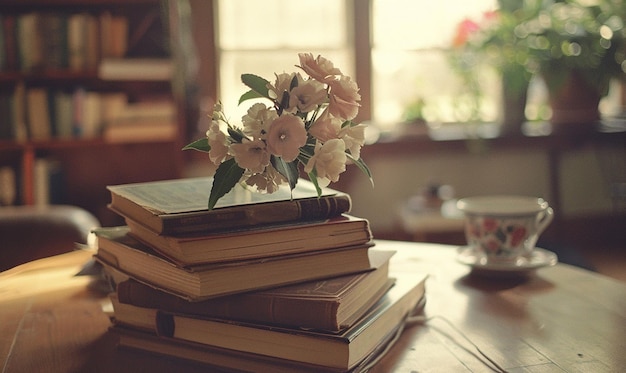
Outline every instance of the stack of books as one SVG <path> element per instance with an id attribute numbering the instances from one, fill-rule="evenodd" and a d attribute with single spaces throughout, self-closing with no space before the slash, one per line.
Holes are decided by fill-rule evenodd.
<path id="1" fill-rule="evenodd" d="M 355 371 L 375 358 L 402 328 L 404 321 L 424 297 L 424 276 L 389 273 L 392 252 L 375 248 L 368 220 L 349 215 L 351 204 L 350 195 L 327 188 L 319 198 L 312 183 L 301 179 L 295 189 L 263 194 L 236 188 L 221 199 L 213 210 L 207 210 L 206 204 L 212 178 L 186 179 L 108 186 L 111 196 L 110 208 L 125 219 L 126 226 L 97 229 L 98 247 L 96 257 L 116 285 L 111 296 L 114 310 L 113 329 L 120 336 L 120 346 L 206 363 L 223 368 L 241 371 L 321 371 L 336 372 Z"/>

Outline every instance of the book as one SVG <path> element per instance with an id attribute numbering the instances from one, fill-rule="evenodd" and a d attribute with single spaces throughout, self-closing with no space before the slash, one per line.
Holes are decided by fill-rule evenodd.
<path id="1" fill-rule="evenodd" d="M 350 326 L 378 301 L 393 284 L 394 280 L 388 277 L 388 262 L 374 270 L 363 273 L 353 274 L 312 281 L 265 290 L 222 297 L 199 302 L 189 302 L 176 296 L 163 292 L 131 279 L 119 283 L 116 287 L 116 299 L 122 306 L 127 305 L 145 308 L 155 308 L 165 311 L 200 316 L 283 326 L 296 328 L 313 329 L 337 332 Z"/>
<path id="2" fill-rule="evenodd" d="M 344 370 L 350 370 L 372 354 L 402 326 L 408 316 L 414 313 L 421 300 L 425 298 L 425 275 L 401 273 L 396 279 L 395 285 L 353 326 L 339 333 L 330 333 L 246 323 L 228 320 L 193 317 L 149 308 L 139 308 L 138 312 L 146 312 L 140 323 L 126 317 L 126 324 L 135 324 L 138 330 L 142 330 L 175 340 L 193 342 L 208 346 L 249 353 L 297 362 Z M 114 303 L 114 322 L 124 324 L 125 314 L 119 303 Z"/>
<path id="3" fill-rule="evenodd" d="M 347 215 L 342 215 L 321 221 L 289 223 L 258 228 L 238 229 L 211 233 L 195 233 L 179 235 L 159 235 L 143 225 L 129 218 L 125 219 L 131 235 L 166 256 L 179 263 L 190 265 L 209 262 L 228 261 L 315 251 L 364 244 L 373 239 L 368 220 Z"/>
<path id="4" fill-rule="evenodd" d="M 168 81 L 172 79 L 174 68 L 172 60 L 168 58 L 103 58 L 98 65 L 98 78 L 105 80 L 143 80 Z"/>
<path id="5" fill-rule="evenodd" d="M 369 244 L 324 251 L 220 263 L 214 263 L 185 267 L 181 267 L 159 254 L 148 246 L 141 243 L 129 235 L 126 229 L 105 227 L 94 230 L 98 240 L 98 251 L 95 258 L 106 267 L 111 267 L 137 280 L 193 301 L 235 293 L 256 290 L 346 274 L 364 272 L 378 267 L 387 261 L 393 252 L 369 249 L 374 245 Z"/>
<path id="6" fill-rule="evenodd" d="M 213 232 L 222 230 L 298 221 L 310 221 L 324 219 L 346 213 L 351 209 L 351 200 L 348 194 L 328 188 L 324 188 L 319 198 L 312 182 L 304 179 L 299 180 L 295 189 L 291 191 L 288 186 L 283 186 L 276 192 L 269 194 L 260 193 L 237 186 L 219 200 L 214 209 L 208 211 L 208 200 L 212 183 L 212 177 L 201 177 L 107 186 L 111 196 L 110 209 L 122 216 L 140 222 L 157 233 L 167 235 L 171 234 L 195 232 Z"/>
<path id="7" fill-rule="evenodd" d="M 26 110 L 29 134 L 31 139 L 36 140 L 47 140 L 51 138 L 51 126 L 48 102 L 48 92 L 46 88 L 29 88 L 26 92 Z"/>
<path id="8" fill-rule="evenodd" d="M 119 348 L 134 351 L 138 351 L 172 357 L 191 362 L 204 364 L 228 371 L 256 373 L 261 372 L 284 373 L 341 373 L 346 371 L 341 369 L 334 369 L 317 365 L 306 364 L 249 353 L 208 346 L 196 343 L 158 336 L 154 333 L 144 332 L 118 325 L 112 325 L 109 330 L 117 336 Z"/>

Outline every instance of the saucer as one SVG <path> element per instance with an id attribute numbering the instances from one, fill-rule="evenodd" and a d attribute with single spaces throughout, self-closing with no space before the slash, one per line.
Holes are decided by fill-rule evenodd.
<path id="1" fill-rule="evenodd" d="M 557 255 L 550 251 L 537 247 L 527 256 L 519 258 L 516 262 L 504 263 L 488 263 L 484 257 L 476 251 L 474 247 L 464 246 L 458 249 L 457 259 L 460 263 L 468 265 L 476 272 L 492 275 L 522 275 L 539 268 L 550 266 L 554 266 L 558 261 Z"/>

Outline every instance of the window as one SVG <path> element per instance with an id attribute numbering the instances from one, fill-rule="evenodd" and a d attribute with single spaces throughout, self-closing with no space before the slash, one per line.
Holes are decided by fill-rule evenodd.
<path id="1" fill-rule="evenodd" d="M 315 55 L 321 54 L 330 59 L 347 74 L 355 78 L 362 89 L 365 116 L 361 115 L 360 119 L 369 119 L 383 131 L 392 130 L 395 125 L 405 120 L 405 113 L 416 103 L 423 103 L 422 114 L 428 122 L 466 122 L 471 120 L 496 121 L 501 110 L 499 77 L 490 69 L 478 72 L 483 88 L 478 119 L 472 113 L 472 105 L 461 79 L 452 69 L 448 54 L 458 24 L 465 18 L 480 19 L 484 13 L 497 7 L 497 0 L 442 0 L 427 3 L 413 0 L 262 0 L 216 0 L 216 47 L 218 59 L 218 97 L 224 105 L 227 114 L 236 122 L 240 119 L 246 107 L 237 108 L 237 99 L 247 89 L 240 81 L 241 73 L 253 73 L 271 80 L 274 73 L 294 71 L 298 52 L 311 52 Z M 545 105 L 545 87 L 535 81 L 531 83 L 526 111 L 530 118 L 540 118 L 540 108 Z M 600 108 L 605 112 L 619 108 L 619 96 L 614 94 L 603 100 Z M 356 55 L 371 57 L 371 66 L 357 66 Z M 356 17 L 367 13 L 370 22 Z M 355 25 L 356 19 L 365 24 Z"/>
<path id="2" fill-rule="evenodd" d="M 404 120 L 404 115 L 409 107 L 419 101 L 424 104 L 423 113 L 427 120 L 433 122 L 469 121 L 468 111 L 459 100 L 463 95 L 461 82 L 448 61 L 447 51 L 450 47 L 458 24 L 465 18 L 479 19 L 485 11 L 495 9 L 496 0 L 443 0 L 427 3 L 410 0 L 372 0 L 372 112 L 374 122 L 384 129 L 389 129 L 395 124 Z M 486 82 L 485 87 L 495 87 L 495 91 L 485 92 L 483 120 L 495 120 L 497 113 L 498 86 L 493 75 L 487 75 L 484 79 L 491 79 L 492 83 Z"/>
<path id="3" fill-rule="evenodd" d="M 328 0 L 265 0 L 261 1 L 241 0 L 223 0 L 218 2 L 218 29 L 219 80 L 221 84 L 217 92 L 229 117 L 239 120 L 249 105 L 237 108 L 238 98 L 248 89 L 241 83 L 240 74 L 251 73 L 272 80 L 274 73 L 293 72 L 298 61 L 297 52 L 311 52 L 315 55 L 320 54 L 328 58 L 341 68 L 344 73 L 353 76 L 354 66 L 351 34 L 350 16 L 346 1 Z"/>

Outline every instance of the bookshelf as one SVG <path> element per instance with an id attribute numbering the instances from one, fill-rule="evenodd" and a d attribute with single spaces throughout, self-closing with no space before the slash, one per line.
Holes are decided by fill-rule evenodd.
<path id="1" fill-rule="evenodd" d="M 106 209 L 109 198 L 105 185 L 181 177 L 183 167 L 182 148 L 187 136 L 184 100 L 177 95 L 175 63 L 175 43 L 169 41 L 181 31 L 173 29 L 182 23 L 172 21 L 170 14 L 174 2 L 154 0 L 2 0 L 0 7 L 0 205 L 72 204 L 85 208 L 98 217 L 105 226 L 120 223 L 119 218 Z"/>

